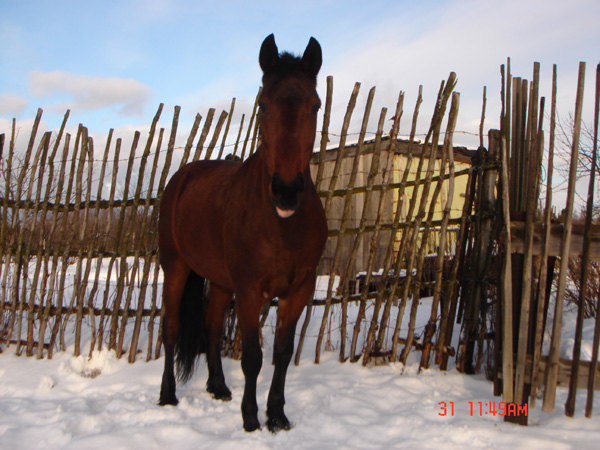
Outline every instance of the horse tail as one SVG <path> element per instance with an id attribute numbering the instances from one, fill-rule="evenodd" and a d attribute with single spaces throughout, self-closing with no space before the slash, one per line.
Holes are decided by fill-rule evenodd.
<path id="1" fill-rule="evenodd" d="M 191 271 L 188 276 L 181 300 L 179 313 L 180 327 L 178 338 L 175 347 L 175 357 L 178 381 L 184 382 L 188 381 L 194 372 L 196 361 L 199 355 L 207 351 L 207 336 L 205 324 L 205 315 L 208 302 L 208 290 L 209 284 L 206 279 Z"/>

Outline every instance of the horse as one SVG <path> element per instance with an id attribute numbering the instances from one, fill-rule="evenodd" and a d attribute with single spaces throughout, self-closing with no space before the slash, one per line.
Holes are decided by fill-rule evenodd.
<path id="1" fill-rule="evenodd" d="M 200 353 L 206 353 L 208 369 L 207 391 L 216 399 L 230 400 L 232 394 L 225 382 L 221 361 L 221 345 L 225 313 L 233 300 L 242 339 L 241 367 L 246 379 L 241 407 L 244 429 L 249 432 L 260 428 L 256 395 L 257 378 L 262 365 L 262 352 L 259 340 L 259 317 L 264 306 L 276 298 L 278 307 L 273 356 L 274 372 L 267 400 L 267 427 L 272 432 L 291 429 L 291 425 L 284 412 L 284 389 L 287 370 L 293 353 L 296 324 L 305 306 L 313 296 L 316 280 L 316 268 L 323 251 L 328 232 L 324 209 L 311 178 L 309 166 L 314 144 L 320 100 L 316 90 L 317 76 L 322 63 L 322 50 L 317 40 L 311 37 L 301 58 L 287 52 L 279 53 L 273 33 L 264 39 L 259 54 L 263 88 L 258 101 L 260 117 L 260 145 L 256 152 L 243 162 L 208 160 L 189 163 L 174 174 L 165 188 L 159 207 L 159 261 L 164 274 L 163 297 L 164 316 L 162 333 L 165 356 L 159 405 L 177 405 L 175 373 L 176 365 L 178 381 L 184 382 L 190 379 Z"/>

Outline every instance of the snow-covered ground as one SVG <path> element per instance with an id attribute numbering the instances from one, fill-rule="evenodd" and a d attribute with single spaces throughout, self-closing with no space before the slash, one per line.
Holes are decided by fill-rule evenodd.
<path id="1" fill-rule="evenodd" d="M 459 374 L 453 366 L 447 373 L 434 368 L 417 375 L 419 353 L 412 354 L 406 366 L 395 364 L 367 368 L 358 363 L 338 363 L 338 351 L 322 353 L 320 365 L 313 364 L 316 330 L 321 322 L 318 314 L 311 322 L 300 366 L 290 367 L 286 387 L 286 412 L 294 426 L 292 430 L 273 435 L 265 428 L 253 433 L 243 432 L 240 406 L 244 381 L 239 361 L 223 359 L 224 371 L 234 399 L 226 403 L 214 400 L 205 391 L 207 368 L 203 357 L 193 378 L 188 384 L 178 386 L 179 406 L 157 407 L 163 359 L 146 363 L 142 355 L 135 364 L 128 364 L 125 357 L 119 361 L 111 351 L 95 352 L 92 357 L 73 357 L 73 335 L 67 334 L 67 351 L 56 354 L 51 361 L 14 356 L 14 345 L 0 355 L 0 449 L 61 448 L 94 449 L 123 449 L 182 448 L 240 449 L 439 448 L 598 448 L 600 440 L 600 391 L 596 396 L 593 418 L 583 417 L 586 391 L 578 393 L 575 419 L 564 416 L 563 407 L 566 400 L 566 389 L 558 388 L 555 413 L 541 413 L 541 401 L 529 412 L 529 427 L 504 423 L 503 416 L 480 413 L 480 405 L 492 403 L 499 409 L 501 398 L 492 396 L 492 385 L 483 375 L 469 376 Z M 265 357 L 258 387 L 259 417 L 264 424 L 266 399 L 273 368 L 270 364 L 275 318 L 272 313 L 263 329 Z M 575 312 L 572 307 L 566 307 L 560 356 L 570 357 L 573 343 Z M 594 320 L 586 320 L 583 334 L 582 359 L 590 359 Z M 429 314 L 428 299 L 420 299 L 425 305 L 419 309 L 417 331 L 421 329 Z M 327 279 L 321 279 L 316 298 L 324 297 Z M 339 348 L 338 330 L 331 331 L 331 347 Z M 140 348 L 146 348 L 145 336 L 141 336 Z M 349 315 L 355 314 L 356 304 L 349 307 Z"/>
<path id="2" fill-rule="evenodd" d="M 227 449 L 297 448 L 301 449 L 380 448 L 597 448 L 600 441 L 600 395 L 595 400 L 596 417 L 584 419 L 585 391 L 578 394 L 576 419 L 564 417 L 562 406 L 566 399 L 566 389 L 559 389 L 555 413 L 542 415 L 539 408 L 529 411 L 529 427 L 504 423 L 502 416 L 480 415 L 478 402 L 501 402 L 492 393 L 492 384 L 481 375 L 465 376 L 452 369 L 445 373 L 435 369 L 416 374 L 418 365 L 414 359 L 404 367 L 400 364 L 367 368 L 359 364 L 338 363 L 337 352 L 323 354 L 321 364 L 315 366 L 307 355 L 298 367 L 289 367 L 286 413 L 295 426 L 292 430 L 273 435 L 265 428 L 253 433 L 243 432 L 240 405 L 243 388 L 243 375 L 238 361 L 224 359 L 224 370 L 234 400 L 224 403 L 213 399 L 205 391 L 207 369 L 204 360 L 200 363 L 195 376 L 189 383 L 178 387 L 179 406 L 158 407 L 157 403 L 163 360 L 128 364 L 125 359 L 117 360 L 112 352 L 96 352 L 91 359 L 72 356 L 72 352 L 60 353 L 52 360 L 39 361 L 32 358 L 17 357 L 9 350 L 0 356 L 0 449 L 45 448 L 109 449 L 196 448 Z M 261 421 L 265 422 L 265 403 L 273 368 L 268 362 L 270 349 L 266 348 L 263 369 L 259 378 L 258 397 Z M 441 402 L 446 402 L 447 414 L 443 415 Z"/>

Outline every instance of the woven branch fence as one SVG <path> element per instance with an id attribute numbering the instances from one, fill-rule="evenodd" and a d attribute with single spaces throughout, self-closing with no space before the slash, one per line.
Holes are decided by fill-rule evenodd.
<path id="1" fill-rule="evenodd" d="M 68 111 L 58 132 L 37 134 L 43 111 L 38 111 L 25 152 L 16 152 L 14 122 L 12 136 L 0 136 L 2 179 L 0 238 L 0 344 L 21 354 L 52 358 L 53 353 L 72 347 L 75 355 L 108 347 L 132 362 L 140 355 L 148 360 L 161 356 L 161 273 L 157 260 L 157 206 L 166 183 L 175 170 L 191 160 L 223 158 L 244 160 L 260 147 L 256 101 L 249 119 L 242 115 L 237 133 L 230 135 L 236 100 L 217 117 L 211 108 L 203 122 L 198 114 L 182 148 L 176 147 L 180 107 L 175 107 L 169 131 L 157 126 L 164 106 L 159 107 L 146 137 L 135 131 L 129 150 L 111 132 L 100 150 L 81 124 L 74 136 L 66 132 Z M 337 148 L 328 149 L 333 83 L 329 76 L 318 151 L 312 157 L 311 170 L 327 213 L 330 235 L 319 269 L 317 292 L 298 326 L 296 364 L 305 345 L 314 345 L 314 359 L 318 363 L 323 349 L 337 349 L 340 359 L 367 362 L 406 360 L 412 350 L 422 351 L 421 366 L 428 367 L 433 350 L 440 365 L 454 352 L 450 344 L 457 302 L 459 260 L 453 256 L 464 250 L 474 197 L 454 188 L 460 183 L 473 191 L 475 169 L 470 165 L 474 152 L 451 145 L 459 103 L 453 72 L 440 89 L 424 142 L 414 139 L 422 100 L 421 91 L 414 109 L 409 140 L 397 138 L 404 111 L 404 94 L 400 93 L 389 131 L 385 127 L 388 111 L 384 107 L 377 116 L 375 138 L 366 139 L 375 89 L 369 91 L 357 142 L 347 144 L 351 119 L 355 111 L 360 84 L 356 84 L 348 103 Z M 233 308 L 225 320 L 224 353 L 239 357 L 239 340 Z M 269 310 L 264 311 L 262 323 L 268 325 Z"/>
<path id="2" fill-rule="evenodd" d="M 600 386 L 597 361 L 600 338 L 600 316 L 596 313 L 591 361 L 581 361 L 582 335 L 589 261 L 600 260 L 600 228 L 592 223 L 594 176 L 596 169 L 600 67 L 597 74 L 592 166 L 584 227 L 573 223 L 573 215 L 585 66 L 580 66 L 566 207 L 562 220 L 551 220 L 553 164 L 556 117 L 556 66 L 554 71 L 549 134 L 545 208 L 539 207 L 544 158 L 544 98 L 539 95 L 539 63 L 534 65 L 533 82 L 511 76 L 509 63 L 503 68 L 501 130 L 490 130 L 484 149 L 485 88 L 480 127 L 480 148 L 475 152 L 452 145 L 460 96 L 454 91 L 455 73 L 442 83 L 424 141 L 415 140 L 422 99 L 421 89 L 412 113 L 409 139 L 398 138 L 405 107 L 403 92 L 399 94 L 390 129 L 386 129 L 388 110 L 383 107 L 374 122 L 371 113 L 375 88 L 369 90 L 358 133 L 349 131 L 361 84 L 356 83 L 347 105 L 337 148 L 328 149 L 334 80 L 329 76 L 321 130 L 310 167 L 328 218 L 329 237 L 318 271 L 317 290 L 296 331 L 296 365 L 307 348 L 312 347 L 317 364 L 323 351 L 337 351 L 340 359 L 372 364 L 417 358 L 421 369 L 434 363 L 444 370 L 453 355 L 460 371 L 473 374 L 483 368 L 506 403 L 534 406 L 537 392 L 543 386 L 543 411 L 553 410 L 557 385 L 570 386 L 566 414 L 574 414 L 576 388 L 587 387 L 586 416 L 591 415 L 594 390 Z M 38 110 L 25 151 L 15 151 L 15 120 L 9 137 L 0 133 L 0 349 L 42 358 L 73 348 L 74 355 L 105 348 L 113 349 L 118 357 L 154 359 L 161 355 L 161 272 L 157 260 L 157 206 L 167 180 L 180 167 L 193 159 L 245 159 L 259 149 L 259 119 L 256 101 L 248 120 L 243 114 L 234 133 L 235 98 L 229 110 L 219 114 L 211 108 L 204 119 L 198 113 L 183 146 L 176 146 L 180 108 L 175 106 L 170 128 L 158 128 L 163 106 L 159 106 L 146 137 L 136 131 L 127 150 L 111 129 L 101 150 L 81 124 L 73 135 L 66 132 L 68 111 L 58 132 L 37 134 L 43 111 Z M 569 261 L 581 257 L 582 276 L 576 323 L 562 324 Z M 233 309 L 226 315 L 223 354 L 240 357 L 240 341 Z M 561 339 L 565 329 L 575 328 L 572 359 L 561 358 Z M 262 314 L 263 338 L 274 326 L 275 298 Z M 377 128 L 373 138 L 366 139 L 368 127 Z M 528 416 L 506 418 L 524 424 Z M 598 298 L 590 310 L 598 312 Z"/>
<path id="3" fill-rule="evenodd" d="M 600 317 L 597 313 L 599 298 L 587 292 L 598 280 L 593 278 L 592 263 L 600 261 L 600 226 L 593 221 L 600 95 L 600 64 L 596 71 L 593 139 L 590 169 L 585 174 L 589 181 L 584 224 L 574 224 L 575 188 L 580 168 L 579 158 L 585 72 L 585 63 L 580 63 L 567 180 L 567 202 L 560 218 L 553 217 L 552 204 L 556 135 L 557 67 L 553 68 L 550 114 L 545 114 L 546 98 L 540 95 L 540 63 L 534 64 L 532 81 L 511 75 L 510 60 L 502 68 L 502 110 L 499 130 L 490 130 L 487 156 L 496 166 L 482 175 L 497 180 L 489 186 L 493 191 L 481 191 L 474 223 L 478 237 L 466 254 L 465 277 L 461 286 L 461 335 L 459 341 L 457 362 L 459 369 L 467 373 L 476 373 L 484 363 L 489 378 L 494 380 L 494 392 L 518 411 L 527 411 L 527 406 L 535 407 L 537 396 L 543 397 L 542 412 L 554 411 L 557 387 L 564 386 L 569 388 L 565 411 L 568 416 L 574 416 L 577 389 L 587 389 L 585 416 L 591 417 L 595 389 L 600 389 L 600 371 L 598 367 L 598 349 L 600 341 Z M 586 325 L 593 334 L 590 361 L 582 361 L 584 316 L 586 310 L 595 312 Z M 579 285 L 573 305 L 566 305 L 567 284 Z M 505 415 L 505 420 L 527 425 L 527 414 Z M 574 275 L 568 272 L 575 261 L 581 271 Z M 546 176 L 544 202 L 541 195 L 544 171 Z M 550 121 L 548 134 L 543 130 L 546 117 Z M 547 138 L 547 154 L 544 144 Z"/>

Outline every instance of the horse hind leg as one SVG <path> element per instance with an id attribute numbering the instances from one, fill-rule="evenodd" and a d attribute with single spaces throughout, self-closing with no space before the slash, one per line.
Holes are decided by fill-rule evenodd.
<path id="1" fill-rule="evenodd" d="M 159 400 L 159 405 L 178 405 L 178 400 L 175 394 L 176 388 L 175 372 L 174 368 L 175 362 L 175 347 L 179 337 L 180 327 L 180 307 L 185 284 L 189 272 L 180 267 L 179 270 L 175 270 L 165 271 L 165 275 L 163 287 L 163 306 L 165 313 L 163 321 L 163 343 L 165 351 L 165 360 Z"/>
<path id="2" fill-rule="evenodd" d="M 232 300 L 233 292 L 211 282 L 210 289 L 210 297 L 206 311 L 205 324 L 208 339 L 207 354 L 207 361 L 209 374 L 207 384 L 207 391 L 216 399 L 227 401 L 231 400 L 232 394 L 226 384 L 222 367 L 221 358 L 221 345 L 222 339 L 224 318 L 226 311 Z"/>

